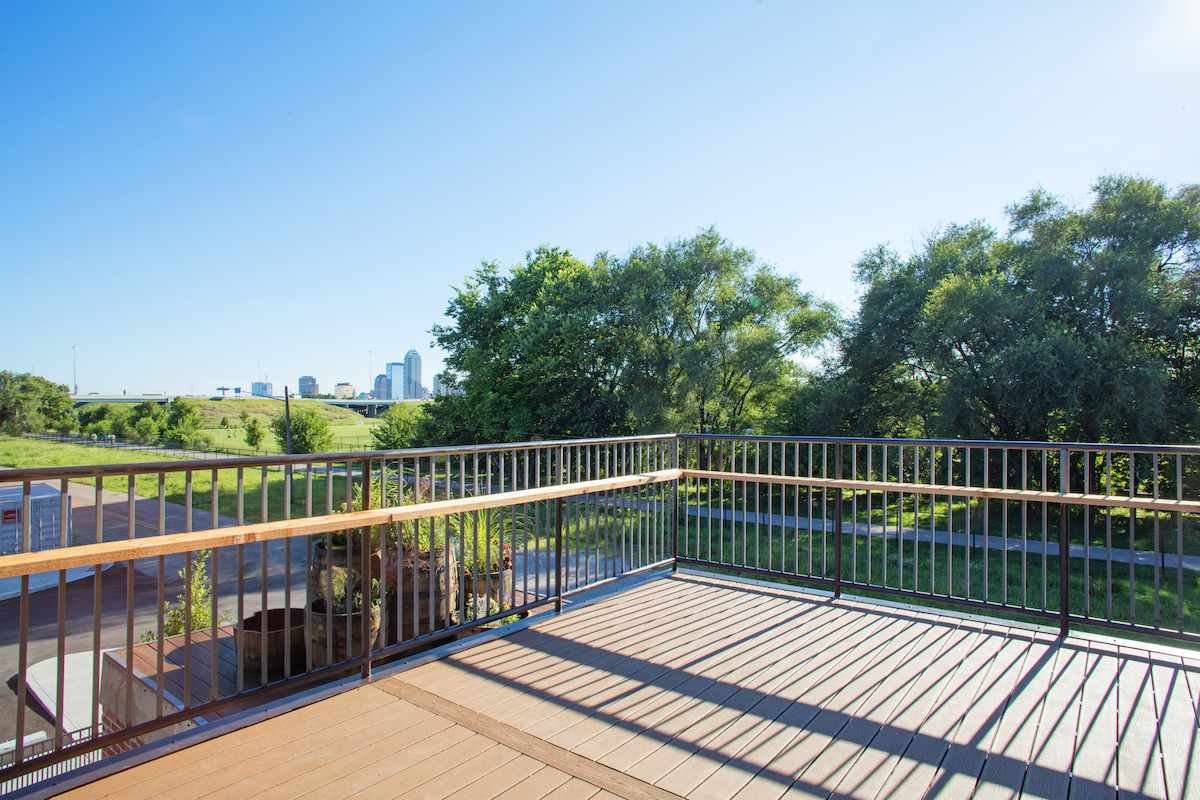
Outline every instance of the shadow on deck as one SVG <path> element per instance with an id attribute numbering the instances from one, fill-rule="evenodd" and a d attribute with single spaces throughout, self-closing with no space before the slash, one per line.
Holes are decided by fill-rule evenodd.
<path id="1" fill-rule="evenodd" d="M 683 572 L 640 582 L 562 615 L 532 618 L 508 635 L 464 650 L 463 642 L 424 654 L 377 675 L 372 683 L 303 705 L 257 722 L 185 747 L 164 742 L 129 755 L 132 766 L 71 790 L 65 797 L 277 797 L 317 796 L 535 798 L 1013 797 L 1179 797 L 1200 796 L 1200 776 L 1195 766 L 1200 659 L 1180 650 L 1083 635 L 1059 640 L 1056 630 L 825 595 Z"/>

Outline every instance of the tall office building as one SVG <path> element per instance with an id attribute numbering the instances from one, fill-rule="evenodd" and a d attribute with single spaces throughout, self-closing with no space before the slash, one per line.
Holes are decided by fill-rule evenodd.
<path id="1" fill-rule="evenodd" d="M 432 379 L 432 393 L 433 397 L 439 397 L 442 393 L 442 386 L 440 378 L 438 375 L 434 375 Z"/>
<path id="2" fill-rule="evenodd" d="M 380 374 L 375 377 L 372 399 L 390 399 L 389 382 L 386 374 Z"/>
<path id="3" fill-rule="evenodd" d="M 273 386 L 271 382 L 253 382 L 251 392 L 252 396 L 267 397 L 271 397 L 273 394 Z"/>
<path id="4" fill-rule="evenodd" d="M 401 362 L 390 362 L 386 364 L 385 371 L 387 382 L 387 399 L 403 399 L 404 379 L 404 364 Z"/>
<path id="5" fill-rule="evenodd" d="M 415 349 L 410 349 L 404 359 L 405 387 L 404 399 L 423 399 L 424 394 L 421 384 L 421 358 Z"/>
<path id="6" fill-rule="evenodd" d="M 347 382 L 335 384 L 334 396 L 339 399 L 354 399 L 354 389 L 353 385 Z"/>
<path id="7" fill-rule="evenodd" d="M 301 397 L 312 397 L 319 394 L 319 388 L 315 379 L 311 376 L 301 376 L 299 380 L 298 390 Z"/>

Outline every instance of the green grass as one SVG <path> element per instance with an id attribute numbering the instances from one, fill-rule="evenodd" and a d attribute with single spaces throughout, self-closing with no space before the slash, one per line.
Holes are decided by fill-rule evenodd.
<path id="1" fill-rule="evenodd" d="M 181 459 L 142 452 L 61 443 L 41 440 L 0 436 L 0 464 L 17 468 L 61 467 L 106 464 L 175 462 Z M 248 469 L 243 472 L 243 519 L 247 524 L 261 521 L 263 505 L 263 477 L 261 469 Z M 208 511 L 211 507 L 212 470 L 221 464 L 217 460 L 197 461 L 192 488 L 193 508 Z M 218 475 L 218 513 L 237 519 L 237 496 L 238 478 L 236 469 L 220 469 Z M 277 468 L 266 471 L 266 504 L 268 521 L 284 519 L 284 473 Z M 184 505 L 186 498 L 186 473 L 174 472 L 164 476 L 166 502 Z M 158 497 L 158 474 L 136 476 L 133 494 L 140 497 Z M 313 514 L 323 514 L 326 510 L 325 475 L 313 475 Z M 303 516 L 305 509 L 303 473 L 298 473 L 291 511 L 291 517 Z M 333 508 L 338 509 L 345 499 L 345 479 L 335 475 L 333 485 Z M 107 478 L 103 488 L 114 491 L 127 492 L 128 478 Z M 93 487 L 96 481 L 89 478 L 78 478 L 71 481 Z"/>
<path id="2" fill-rule="evenodd" d="M 1043 593 L 1043 555 L 1030 553 L 1022 565 L 1022 555 L 977 547 L 953 546 L 889 538 L 886 557 L 881 537 L 867 538 L 846 533 L 843 539 L 843 580 L 950 597 L 1021 606 L 1024 585 L 1024 607 L 1059 611 L 1059 557 L 1046 556 Z M 786 529 L 773 526 L 714 521 L 710 536 L 707 519 L 681 518 L 684 528 L 680 551 L 735 568 L 746 567 L 831 579 L 835 577 L 835 533 Z M 1137 565 L 1133 574 L 1132 616 L 1129 565 L 1113 564 L 1111 591 L 1113 620 L 1147 626 L 1156 625 L 1154 594 L 1155 568 Z M 1179 628 L 1179 580 L 1182 576 L 1182 627 L 1185 632 L 1200 633 L 1200 572 L 1159 569 L 1158 624 L 1172 630 Z M 1093 618 L 1106 618 L 1109 586 L 1106 563 L 1091 559 L 1086 576 L 1082 559 L 1071 559 L 1068 589 L 1071 612 L 1080 614 L 1088 607 Z"/>
<path id="3" fill-rule="evenodd" d="M 346 424 L 331 425 L 335 451 L 361 450 L 373 446 L 371 431 L 379 422 L 376 420 L 359 417 L 357 421 Z M 237 428 L 207 428 L 201 431 L 211 437 L 214 448 L 228 447 L 232 450 L 250 450 L 245 440 L 245 431 L 241 428 L 239 419 Z M 278 445 L 273 431 L 269 430 L 256 452 L 267 454 L 278 454 L 284 452 Z"/>
<path id="4" fill-rule="evenodd" d="M 899 493 L 889 493 L 886 510 L 881 493 L 874 492 L 869 503 L 865 493 L 858 493 L 856 505 L 849 494 L 843 500 L 844 519 L 866 524 L 897 526 L 903 520 L 903 527 L 928 529 L 948 530 L 952 520 L 955 532 L 965 532 L 968 504 L 964 498 L 948 504 L 944 495 L 931 502 L 928 495 L 905 494 L 903 506 L 898 502 Z M 1157 514 L 1138 510 L 1134 517 L 1133 548 L 1154 552 L 1157 526 L 1159 552 L 1176 553 L 1181 537 L 1184 555 L 1200 555 L 1200 514 L 1181 514 L 1182 534 L 1180 538 L 1177 519 L 1164 512 Z M 1041 540 L 1043 535 L 1042 504 L 1017 502 L 972 500 L 969 506 L 971 533 L 999 536 L 1003 533 L 1006 514 L 1009 538 L 1021 538 L 1023 514 L 1030 539 Z M 1079 545 L 1086 539 L 1090 544 L 1103 547 L 1110 541 L 1114 548 L 1130 548 L 1130 513 L 1128 509 L 1112 509 L 1109 514 L 1094 508 L 1085 513 L 1079 506 L 1070 509 L 1069 534 L 1071 542 Z M 722 504 L 717 484 L 713 486 L 713 508 L 766 513 L 769 505 L 773 514 L 780 514 L 782 505 L 789 516 L 796 513 L 796 500 L 790 489 L 782 502 L 776 486 L 768 499 L 765 483 L 761 485 L 761 507 L 757 505 L 752 488 L 747 499 L 740 484 L 735 496 L 727 482 Z M 821 492 L 815 491 L 808 497 L 802 489 L 799 502 L 799 515 L 821 519 L 824 499 Z M 1045 525 L 1047 541 L 1057 541 L 1059 520 L 1057 507 L 1052 504 L 1046 513 Z M 688 502 L 702 506 L 708 505 L 707 484 L 690 486 Z M 827 517 L 834 516 L 832 494 Z"/>

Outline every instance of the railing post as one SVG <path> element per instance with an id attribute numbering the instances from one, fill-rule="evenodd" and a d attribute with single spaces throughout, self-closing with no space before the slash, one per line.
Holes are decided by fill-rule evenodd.
<path id="1" fill-rule="evenodd" d="M 362 600 L 360 612 L 360 631 L 364 660 L 362 672 L 363 681 L 369 681 L 371 676 L 371 643 L 370 631 L 372 619 L 374 576 L 371 569 L 372 543 L 372 531 L 370 525 L 361 529 L 362 536 L 361 559 Z M 363 458 L 362 463 L 362 510 L 368 510 L 372 507 L 371 488 L 371 464 L 369 459 Z M 351 598 L 347 596 L 347 613 L 353 614 Z M 347 497 L 347 508 L 353 510 L 350 506 L 353 494 Z M 352 652 L 352 647 L 348 647 L 348 657 Z M 352 461 L 348 466 L 352 475 Z M 416 556 L 414 552 L 414 564 L 416 564 Z"/>
<path id="2" fill-rule="evenodd" d="M 1065 638 L 1068 634 L 1069 624 L 1069 509 L 1068 503 L 1060 503 L 1059 545 L 1060 575 L 1060 636 Z M 1063 449 L 1060 453 L 1060 491 L 1064 494 L 1069 493 L 1070 483 L 1069 471 L 1070 467 L 1069 450 Z"/>
<path id="3" fill-rule="evenodd" d="M 562 497 L 557 497 L 555 504 L 556 531 L 555 542 L 555 608 L 556 614 L 561 614 L 563 606 L 563 560 L 562 553 L 563 533 L 562 524 L 564 503 Z"/>
<path id="4" fill-rule="evenodd" d="M 842 511 L 842 489 L 839 485 L 836 491 L 835 496 L 836 511 L 835 522 L 835 598 L 840 598 L 842 578 L 842 557 L 843 553 L 842 534 L 843 530 Z M 836 446 L 836 458 L 835 471 L 838 481 L 842 480 L 843 464 L 842 442 L 839 441 Z"/>
<path id="5" fill-rule="evenodd" d="M 671 517 L 672 545 L 672 572 L 678 572 L 679 517 L 678 508 L 679 500 L 680 482 L 677 477 L 673 482 Z M 679 451 L 679 434 L 674 434 L 671 441 L 672 451 L 672 469 L 679 469 L 680 464 Z M 683 486 L 686 493 L 687 484 Z"/>

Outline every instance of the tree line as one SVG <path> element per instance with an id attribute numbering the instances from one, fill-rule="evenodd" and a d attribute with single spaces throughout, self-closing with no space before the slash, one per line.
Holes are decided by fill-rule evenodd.
<path id="1" fill-rule="evenodd" d="M 601 252 L 589 264 L 561 248 L 541 245 L 511 270 L 487 261 L 453 293 L 446 312 L 450 322 L 430 331 L 447 355 L 442 381 L 450 391 L 416 411 L 394 406 L 374 433 L 379 448 L 677 432 L 1108 442 L 1196 442 L 1200 436 L 1200 185 L 1184 185 L 1173 191 L 1151 179 L 1117 175 L 1096 181 L 1089 206 L 1075 209 L 1039 188 L 1006 209 L 1008 228 L 1002 233 L 981 222 L 952 225 L 928 237 L 918 252 L 905 256 L 883 244 L 865 253 L 853 269 L 862 291 L 858 309 L 849 316 L 800 288 L 800 282 L 708 228 L 687 239 L 635 247 L 624 257 Z M 67 387 L 29 374 L 0 373 L 0 425 L 10 434 L 43 429 L 152 433 L 183 443 L 199 433 L 199 418 L 179 399 L 165 411 L 152 402 L 124 411 L 73 411 Z M 327 427 L 294 413 L 292 452 L 318 452 L 332 438 Z M 281 415 L 269 426 L 284 450 L 286 429 Z"/>
<path id="2" fill-rule="evenodd" d="M 550 437 L 583 437 L 675 431 L 1068 441 L 1195 442 L 1200 434 L 1200 185 L 1170 191 L 1160 182 L 1132 176 L 1107 176 L 1093 184 L 1091 205 L 1078 210 L 1040 189 L 1006 208 L 1008 228 L 1003 234 L 981 222 L 952 225 L 928 238 L 919 252 L 906 257 L 883 244 L 865 253 L 853 271 L 863 290 L 857 312 L 845 318 L 747 249 L 731 245 L 713 228 L 664 245 L 637 246 L 624 258 L 601 252 L 589 265 L 559 247 L 541 246 L 505 274 L 495 262 L 484 263 L 452 296 L 446 313 L 452 323 L 431 329 L 436 341 L 448 354 L 443 382 L 459 393 L 438 397 L 418 418 L 413 439 L 420 444 L 459 444 Z M 796 357 L 824 352 L 820 366 L 804 368 Z"/>

